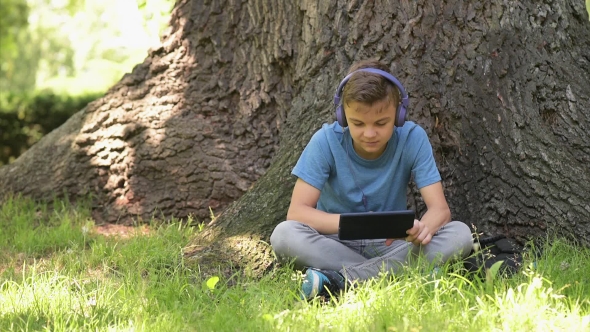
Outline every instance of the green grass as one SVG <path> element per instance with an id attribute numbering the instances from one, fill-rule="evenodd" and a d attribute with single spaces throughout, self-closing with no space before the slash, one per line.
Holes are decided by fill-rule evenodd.
<path id="1" fill-rule="evenodd" d="M 0 331 L 317 331 L 582 331 L 590 329 L 587 320 L 590 313 L 590 250 L 556 238 L 533 269 L 531 263 L 516 276 L 508 279 L 500 278 L 490 281 L 475 281 L 465 277 L 457 265 L 449 265 L 437 276 L 424 275 L 417 266 L 392 279 L 385 276 L 361 285 L 355 290 L 327 303 L 317 300 L 305 302 L 298 300 L 298 288 L 302 275 L 287 267 L 276 268 L 261 278 L 253 279 L 237 272 L 227 279 L 222 272 L 219 280 L 201 275 L 198 266 L 191 265 L 183 258 L 182 250 L 199 230 L 173 220 L 166 223 L 153 221 L 148 234 L 134 236 L 127 239 L 108 237 L 95 234 L 87 205 L 79 204 L 75 207 L 63 200 L 49 206 L 16 196 L 5 201 L 0 209 Z"/>

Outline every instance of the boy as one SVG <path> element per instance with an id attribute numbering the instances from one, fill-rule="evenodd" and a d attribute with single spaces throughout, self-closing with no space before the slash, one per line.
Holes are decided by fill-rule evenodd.
<path id="1" fill-rule="evenodd" d="M 437 264 L 466 256 L 472 248 L 472 238 L 470 228 L 462 222 L 453 221 L 444 195 L 440 177 L 426 132 L 416 124 L 405 120 L 408 97 L 401 83 L 387 71 L 387 67 L 379 62 L 369 60 L 354 64 L 346 77 L 339 85 L 335 98 L 337 123 L 323 125 L 314 135 L 304 150 L 292 172 L 298 178 L 294 187 L 286 221 L 277 225 L 270 239 L 274 251 L 282 258 L 295 258 L 295 265 L 308 267 L 302 286 L 302 294 L 305 299 L 337 292 L 356 281 L 366 280 L 378 275 L 383 269 L 394 273 L 413 255 L 423 254 L 431 262 Z M 404 239 L 359 240 L 351 241 L 338 240 L 339 213 L 352 212 L 405 210 L 407 206 L 406 191 L 412 175 L 428 210 L 420 220 L 416 220 Z"/>

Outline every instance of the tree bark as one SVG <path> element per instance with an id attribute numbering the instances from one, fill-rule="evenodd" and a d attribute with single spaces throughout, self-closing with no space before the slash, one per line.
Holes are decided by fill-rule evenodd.
<path id="1" fill-rule="evenodd" d="M 340 80 L 355 60 L 379 57 L 403 83 L 410 96 L 410 119 L 420 124 L 429 134 L 454 218 L 476 226 L 478 232 L 499 233 L 522 238 L 543 234 L 549 229 L 590 244 L 590 88 L 590 26 L 583 2 L 573 0 L 524 2 L 495 0 L 477 3 L 449 0 L 434 4 L 426 1 L 300 1 L 297 5 L 284 0 L 226 1 L 178 1 L 161 47 L 150 51 L 147 59 L 105 94 L 10 165 L 0 168 L 0 192 L 20 192 L 43 199 L 62 192 L 74 197 L 90 193 L 97 197 L 96 211 L 109 222 L 135 216 L 146 219 L 155 214 L 182 218 L 191 215 L 207 222 L 211 211 L 217 216 L 203 234 L 203 241 L 187 251 L 196 256 L 214 246 L 240 261 L 259 253 L 254 260 L 270 259 L 270 249 L 264 244 L 276 224 L 284 219 L 294 181 L 290 172 L 311 135 L 325 122 L 334 121 L 332 97 Z M 414 187 L 408 189 L 408 204 L 423 214 L 424 205 Z M 256 266 L 263 270 L 268 262 Z"/>

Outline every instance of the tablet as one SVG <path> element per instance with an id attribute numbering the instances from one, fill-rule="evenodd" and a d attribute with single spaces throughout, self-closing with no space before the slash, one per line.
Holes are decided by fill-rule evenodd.
<path id="1" fill-rule="evenodd" d="M 357 213 L 344 213 L 340 215 L 338 235 L 339 239 L 344 240 L 375 239 L 402 238 L 407 237 L 406 231 L 414 226 L 415 212 L 412 210 L 401 210 L 399 211 L 369 212 Z"/>

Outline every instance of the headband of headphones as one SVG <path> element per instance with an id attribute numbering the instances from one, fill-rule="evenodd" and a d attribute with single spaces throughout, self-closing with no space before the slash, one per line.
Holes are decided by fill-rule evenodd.
<path id="1" fill-rule="evenodd" d="M 407 111 L 409 104 L 409 98 L 404 88 L 397 78 L 387 72 L 374 68 L 364 68 L 355 71 L 347 75 L 340 83 L 336 91 L 334 98 L 334 103 L 336 107 L 336 117 L 338 122 L 343 128 L 348 126 L 343 107 L 340 102 L 342 95 L 343 88 L 351 77 L 358 72 L 366 72 L 380 75 L 385 78 L 393 84 L 399 89 L 401 97 L 401 101 L 397 108 L 396 113 L 395 126 L 402 127 L 406 119 Z"/>

